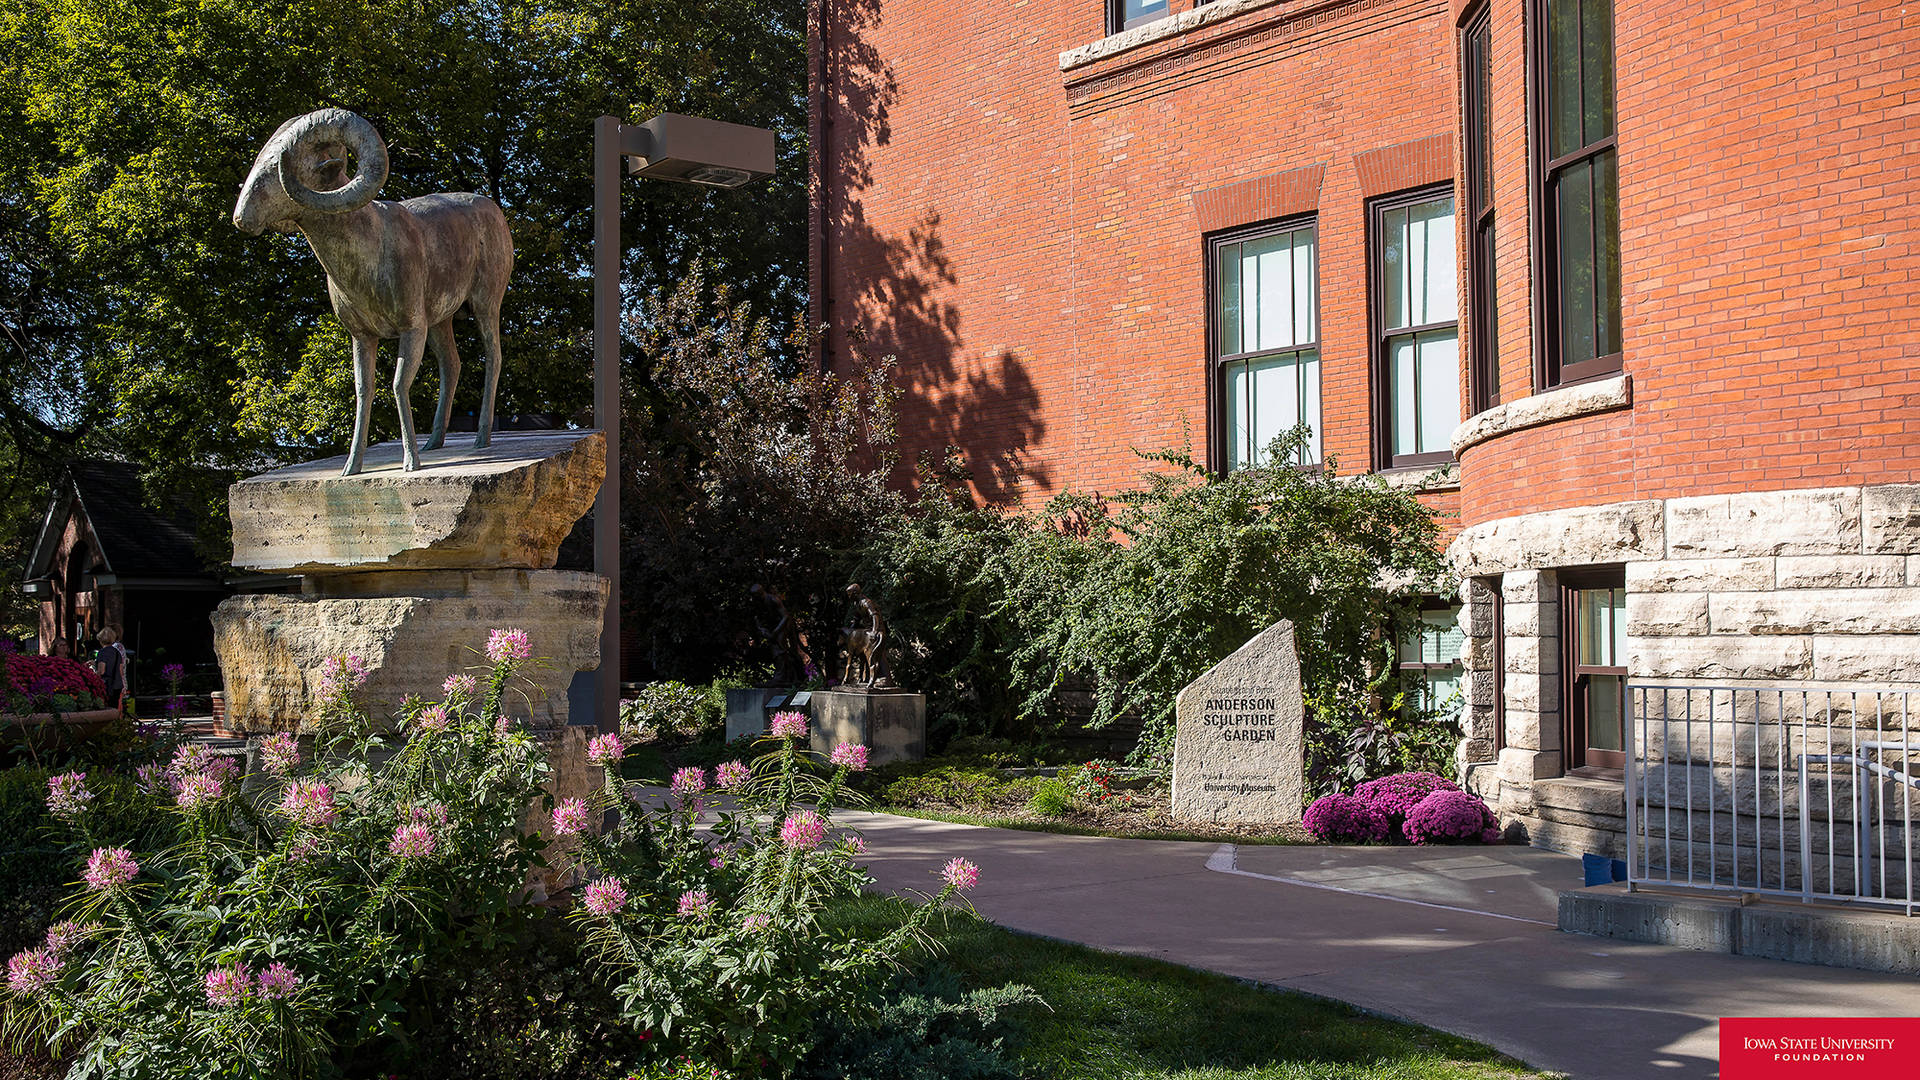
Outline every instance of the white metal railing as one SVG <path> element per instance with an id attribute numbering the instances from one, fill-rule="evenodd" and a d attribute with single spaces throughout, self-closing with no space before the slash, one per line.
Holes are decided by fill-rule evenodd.
<path id="1" fill-rule="evenodd" d="M 1920 691 L 1827 687 L 1751 687 L 1633 684 L 1628 687 L 1625 786 L 1628 886 L 1679 887 L 1875 905 L 1916 913 L 1914 811 L 1920 795 Z"/>

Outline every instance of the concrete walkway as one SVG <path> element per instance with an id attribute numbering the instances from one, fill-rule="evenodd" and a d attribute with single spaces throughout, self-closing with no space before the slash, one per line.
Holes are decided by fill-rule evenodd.
<path id="1" fill-rule="evenodd" d="M 939 865 L 960 854 L 981 865 L 981 885 L 970 894 L 979 914 L 1006 927 L 1119 952 L 1149 956 L 1338 1000 L 1486 1043 L 1531 1065 L 1585 1080 L 1705 1080 L 1716 1076 L 1719 1016 L 1920 1016 L 1920 981 L 1904 977 L 1697 952 L 1563 934 L 1555 928 L 1557 891 L 1581 886 L 1580 860 L 1529 848 L 1347 848 L 1260 846 L 1091 838 L 982 828 L 885 815 L 842 812 L 835 820 L 867 835 L 871 870 L 884 888 L 935 891 Z"/>

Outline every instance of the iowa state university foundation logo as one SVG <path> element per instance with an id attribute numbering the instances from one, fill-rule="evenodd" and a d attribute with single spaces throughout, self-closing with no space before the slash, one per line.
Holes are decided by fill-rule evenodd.
<path id="1" fill-rule="evenodd" d="M 1920 1018 L 1722 1018 L 1720 1026 L 1721 1080 L 1905 1080 L 1920 1075 Z"/>

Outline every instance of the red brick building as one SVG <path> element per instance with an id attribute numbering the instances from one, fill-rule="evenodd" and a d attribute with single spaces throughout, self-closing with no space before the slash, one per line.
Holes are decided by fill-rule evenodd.
<path id="1" fill-rule="evenodd" d="M 1417 488 L 1444 518 L 1461 586 L 1462 775 L 1543 843 L 1590 849 L 1617 842 L 1629 684 L 1695 687 L 1920 686 L 1920 330 L 1909 316 L 1920 291 L 1920 10 L 1887 0 L 1697 5 L 1658 0 L 1045 0 L 975 9 L 924 0 L 816 0 L 814 313 L 830 325 L 829 360 L 857 327 L 901 361 L 906 448 L 964 450 L 987 497 L 1033 502 L 1065 487 L 1097 490 L 1131 482 L 1141 466 L 1130 450 L 1189 444 L 1221 470 L 1245 465 L 1272 436 L 1300 421 L 1314 429 L 1312 452 Z"/>

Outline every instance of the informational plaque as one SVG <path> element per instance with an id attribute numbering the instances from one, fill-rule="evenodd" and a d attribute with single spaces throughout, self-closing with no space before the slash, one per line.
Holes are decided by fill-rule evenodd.
<path id="1" fill-rule="evenodd" d="M 1292 624 L 1284 620 L 1267 628 L 1187 687 L 1177 697 L 1171 814 L 1179 820 L 1226 824 L 1289 824 L 1301 821 L 1304 780 L 1303 705 L 1297 649 Z"/>

